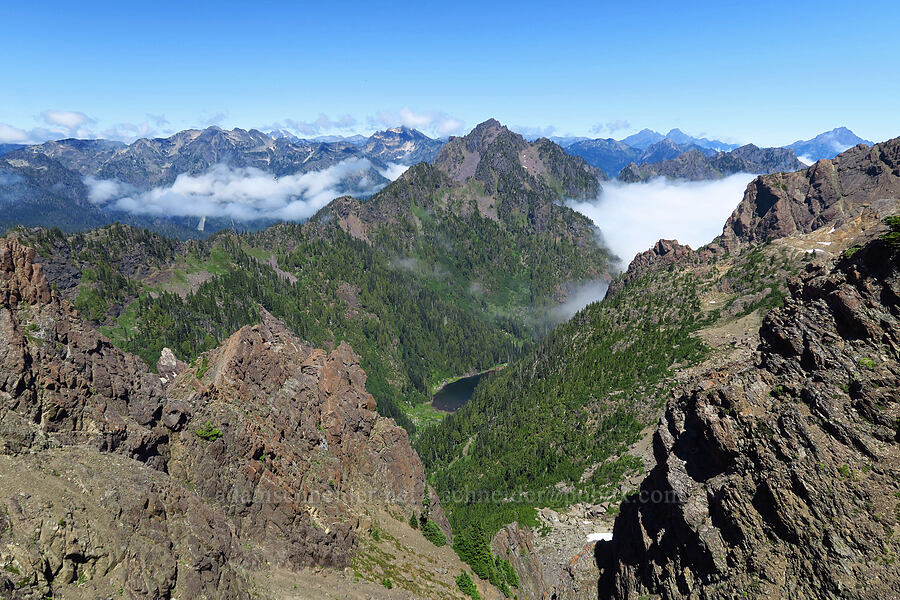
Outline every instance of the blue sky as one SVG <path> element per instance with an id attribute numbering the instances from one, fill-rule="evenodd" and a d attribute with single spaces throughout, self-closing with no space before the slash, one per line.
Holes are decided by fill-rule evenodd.
<path id="1" fill-rule="evenodd" d="M 130 138 L 213 124 L 228 128 L 289 126 L 306 135 L 365 132 L 405 122 L 433 135 L 462 132 L 491 116 L 523 132 L 620 138 L 644 127 L 665 131 L 672 127 L 732 142 L 783 145 L 844 124 L 863 137 L 877 141 L 900 135 L 900 80 L 895 67 L 900 8 L 896 2 L 682 2 L 678 3 L 522 2 L 387 3 L 383 2 L 174 2 L 133 3 L 119 2 L 17 2 L 4 5 L 0 63 L 0 142 L 73 135 Z"/>

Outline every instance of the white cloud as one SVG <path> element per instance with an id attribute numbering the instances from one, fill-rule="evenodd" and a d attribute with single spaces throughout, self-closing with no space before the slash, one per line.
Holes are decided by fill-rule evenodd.
<path id="1" fill-rule="evenodd" d="M 797 156 L 798 160 L 804 165 L 806 166 L 810 166 L 816 162 L 816 160 L 808 156 Z"/>
<path id="2" fill-rule="evenodd" d="M 11 186 L 17 184 L 23 180 L 21 176 L 14 172 L 10 172 L 0 171 L 0 187 L 7 186 Z"/>
<path id="3" fill-rule="evenodd" d="M 404 173 L 408 170 L 409 166 L 398 163 L 387 163 L 387 168 L 378 170 L 381 175 L 390 180 L 393 181 L 400 177 Z"/>
<path id="4" fill-rule="evenodd" d="M 742 198 L 744 190 L 755 175 L 740 173 L 719 180 L 696 182 L 675 182 L 660 178 L 644 183 L 625 184 L 616 182 L 605 183 L 599 198 L 586 201 L 569 201 L 568 205 L 591 219 L 600 229 L 607 244 L 623 261 L 624 268 L 635 255 L 648 249 L 660 238 L 675 239 L 694 248 L 704 245 L 721 233 L 723 225 Z"/>
<path id="5" fill-rule="evenodd" d="M 549 138 L 556 133 L 556 127 L 549 125 L 544 127 L 524 126 L 513 125 L 511 129 L 525 138 L 531 140 L 542 138 Z"/>
<path id="6" fill-rule="evenodd" d="M 430 111 L 416 112 L 405 106 L 398 112 L 387 110 L 380 111 L 374 118 L 369 118 L 370 126 L 394 127 L 400 125 L 415 129 L 427 131 L 442 137 L 459 132 L 464 125 L 462 121 L 445 113 L 438 111 Z"/>
<path id="7" fill-rule="evenodd" d="M 854 146 L 851 144 L 845 144 L 835 140 L 830 143 L 832 149 L 835 154 L 839 154 Z"/>
<path id="8" fill-rule="evenodd" d="M 369 175 L 372 165 L 368 159 L 353 158 L 343 161 L 323 170 L 277 178 L 257 168 L 233 168 L 223 165 L 216 165 L 208 171 L 199 175 L 180 174 L 171 185 L 140 192 L 118 181 L 86 178 L 85 182 L 90 188 L 90 200 L 94 203 L 136 214 L 168 216 L 218 216 L 244 220 L 263 218 L 298 221 L 307 219 L 333 199 L 343 194 L 362 196 L 371 194 L 383 187 L 383 183 L 372 181 Z M 397 173 L 398 166 L 390 164 L 384 175 Z"/>
<path id="9" fill-rule="evenodd" d="M 151 113 L 147 113 L 146 115 L 149 120 L 154 122 L 156 126 L 161 127 L 169 124 L 169 122 L 165 115 L 163 114 L 156 115 Z"/>
<path id="10" fill-rule="evenodd" d="M 602 123 L 597 123 L 591 128 L 591 132 L 597 134 L 609 133 L 610 134 L 623 130 L 632 128 L 628 120 L 618 119 Z"/>
<path id="11" fill-rule="evenodd" d="M 606 294 L 608 287 L 608 282 L 603 280 L 597 280 L 595 281 L 589 281 L 576 285 L 572 285 L 565 302 L 551 309 L 549 314 L 551 322 L 561 322 L 569 320 L 579 311 L 589 304 L 601 300 Z"/>
<path id="12" fill-rule="evenodd" d="M 333 119 L 322 112 L 315 121 L 301 121 L 293 119 L 284 119 L 262 127 L 260 129 L 267 132 L 274 130 L 285 130 L 293 133 L 301 137 L 311 137 L 337 131 L 344 132 L 348 132 L 352 130 L 357 126 L 358 122 L 353 116 L 346 114 L 340 117 Z"/>
<path id="13" fill-rule="evenodd" d="M 57 126 L 72 131 L 76 130 L 83 125 L 93 121 L 92 119 L 82 112 L 75 111 L 49 110 L 42 111 L 41 116 L 45 122 L 52 126 Z"/>
<path id="14" fill-rule="evenodd" d="M 164 133 L 156 129 L 169 123 L 163 115 L 147 115 L 147 120 L 140 123 L 118 123 L 102 128 L 97 126 L 97 121 L 80 111 L 48 110 L 43 111 L 34 118 L 42 124 L 28 130 L 0 123 L 0 142 L 37 144 L 52 140 L 67 138 L 94 139 L 101 138 L 131 142 L 142 137 L 156 137 Z M 156 125 L 151 125 L 151 121 Z"/>
<path id="15" fill-rule="evenodd" d="M 104 204 L 110 200 L 116 198 L 120 198 L 130 194 L 134 193 L 134 188 L 116 180 L 99 180 L 93 177 L 89 176 L 85 178 L 85 183 L 89 189 L 89 201 L 95 204 Z"/>
<path id="16" fill-rule="evenodd" d="M 22 143 L 27 141 L 29 136 L 27 132 L 23 130 L 4 123 L 0 123 L 0 143 Z"/>

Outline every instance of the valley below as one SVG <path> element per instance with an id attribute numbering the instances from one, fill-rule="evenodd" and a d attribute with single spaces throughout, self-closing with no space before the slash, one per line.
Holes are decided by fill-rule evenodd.
<path id="1" fill-rule="evenodd" d="M 714 239 L 696 248 L 662 238 L 621 266 L 602 238 L 603 225 L 571 208 L 602 197 L 604 172 L 544 137 L 532 142 L 492 119 L 436 145 L 408 130 L 392 131 L 346 151 L 375 163 L 409 156 L 412 165 L 363 200 L 346 194 L 325 202 L 304 220 L 221 230 L 192 239 L 119 223 L 73 230 L 18 224 L 0 240 L 0 597 L 21 600 L 52 598 L 453 598 L 578 599 L 889 598 L 897 592 L 900 544 L 900 139 L 855 147 L 803 169 L 786 149 L 708 148 L 629 170 L 637 181 L 684 172 L 721 179 L 749 160 L 763 173 L 749 182 Z M 182 135 L 178 151 L 164 140 L 153 142 L 203 175 L 210 161 L 198 139 L 247 162 L 241 168 L 281 168 L 304 147 L 331 166 L 338 146 L 276 140 L 256 131 L 206 131 Z M 102 145 L 70 152 L 70 143 L 14 150 L 11 160 L 43 161 L 46 177 L 73 177 L 61 165 L 173 184 L 181 172 L 132 173 L 124 157 L 148 149 Z M 575 301 L 581 281 L 609 291 L 560 322 L 560 307 Z M 593 157 L 605 144 L 580 144 Z M 664 137 L 656 151 L 678 145 Z"/>

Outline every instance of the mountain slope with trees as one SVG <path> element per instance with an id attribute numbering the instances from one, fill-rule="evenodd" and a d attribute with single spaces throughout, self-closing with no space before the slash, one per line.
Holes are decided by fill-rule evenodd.
<path id="1" fill-rule="evenodd" d="M 745 366 L 752 361 L 753 337 L 767 312 L 784 304 L 790 277 L 859 249 L 855 244 L 883 228 L 881 218 L 900 209 L 894 185 L 900 180 L 893 158 L 900 140 L 893 140 L 869 149 L 854 149 L 835 159 L 834 165 L 757 178 L 724 228 L 723 235 L 697 251 L 665 239 L 635 259 L 626 273 L 614 280 L 604 301 L 590 305 L 505 370 L 482 381 L 470 402 L 439 425 L 423 432 L 415 443 L 439 493 L 443 493 L 456 532 L 485 530 L 490 535 L 513 520 L 536 527 L 535 508 L 612 502 L 613 509 L 637 482 L 627 476 L 644 473 L 643 461 L 652 457 L 632 454 L 635 442 L 647 439 L 674 392 L 685 387 L 711 385 L 707 370 Z M 806 202 L 789 187 L 780 204 L 753 190 L 784 180 L 807 182 Z M 812 184 L 810 180 L 836 170 L 840 188 Z M 745 214 L 758 218 L 738 227 Z"/>
<path id="2" fill-rule="evenodd" d="M 173 349 L 178 357 L 188 362 L 218 344 L 239 327 L 258 322 L 260 306 L 281 319 L 300 337 L 317 346 L 334 347 L 347 340 L 359 353 L 380 411 L 414 430 L 414 422 L 438 417 L 426 407 L 433 388 L 441 380 L 507 363 L 550 326 L 549 310 L 568 295 L 570 283 L 607 276 L 608 252 L 599 244 L 591 221 L 559 204 L 565 194 L 593 194 L 597 188 L 596 172 L 546 140 L 530 145 L 498 124 L 487 135 L 491 142 L 475 146 L 484 162 L 473 181 L 455 181 L 445 173 L 454 169 L 452 156 L 442 158 L 442 168 L 421 163 L 367 202 L 341 197 L 304 225 L 281 224 L 255 234 L 219 233 L 205 241 L 176 242 L 118 225 L 69 237 L 57 230 L 20 231 L 16 235 L 36 247 L 53 284 L 119 345 L 154 366 L 164 346 Z M 541 172 L 531 176 L 520 161 Z M 448 144 L 467 144 L 466 137 Z"/>

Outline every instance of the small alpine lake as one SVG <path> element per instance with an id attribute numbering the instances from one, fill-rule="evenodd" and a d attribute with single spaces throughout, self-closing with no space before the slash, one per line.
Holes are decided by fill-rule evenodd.
<path id="1" fill-rule="evenodd" d="M 437 410 L 450 413 L 456 412 L 460 408 L 471 398 L 480 380 L 487 373 L 480 373 L 475 375 L 461 378 L 449 383 L 441 388 L 433 397 L 431 405 Z"/>

